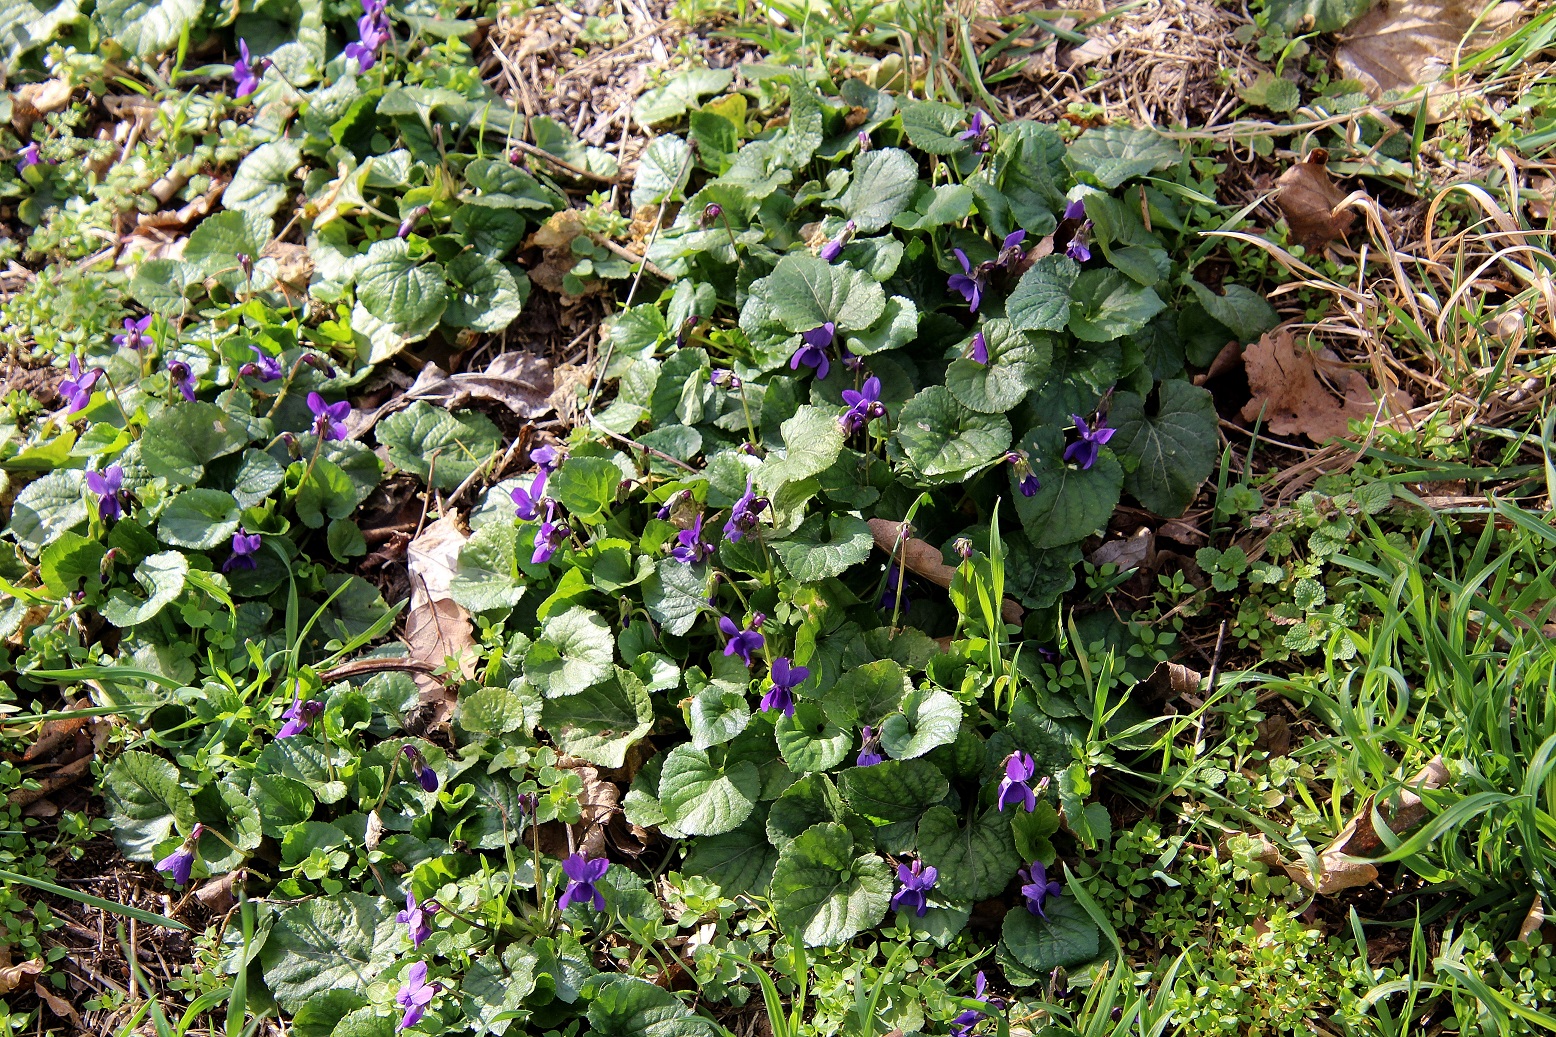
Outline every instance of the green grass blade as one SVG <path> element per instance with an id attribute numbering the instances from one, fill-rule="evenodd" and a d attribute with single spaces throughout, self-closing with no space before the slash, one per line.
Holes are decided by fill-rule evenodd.
<path id="1" fill-rule="evenodd" d="M 174 919 L 77 891 L 40 879 L 0 869 L 0 881 L 17 883 L 28 886 L 124 917 L 165 928 L 188 931 L 189 927 Z"/>

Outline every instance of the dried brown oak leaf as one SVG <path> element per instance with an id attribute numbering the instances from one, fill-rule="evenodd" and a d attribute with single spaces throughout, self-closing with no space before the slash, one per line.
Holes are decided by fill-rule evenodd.
<path id="1" fill-rule="evenodd" d="M 449 590 L 460 552 L 467 538 L 454 515 L 449 515 L 429 525 L 407 548 L 407 565 L 411 586 L 410 601 L 404 637 L 412 659 L 440 666 L 449 658 L 456 660 L 459 673 L 467 679 L 474 677 L 477 656 L 470 613 L 453 601 Z M 423 731 L 448 721 L 457 697 L 436 677 L 418 675 L 414 678 L 420 690 L 422 708 L 417 725 Z"/>
<path id="2" fill-rule="evenodd" d="M 1516 2 L 1486 4 L 1483 0 L 1394 0 L 1380 5 L 1346 28 L 1345 39 L 1336 51 L 1335 60 L 1345 78 L 1357 80 L 1375 101 L 1390 93 L 1403 94 L 1424 83 L 1427 87 L 1429 121 L 1438 121 L 1445 116 L 1446 101 L 1481 88 L 1467 75 L 1456 88 L 1449 74 L 1457 54 L 1467 54 L 1494 44 L 1509 34 L 1525 6 Z"/>
<path id="3" fill-rule="evenodd" d="M 1294 164 L 1278 178 L 1275 199 L 1285 217 L 1294 237 L 1306 247 L 1318 247 L 1344 237 L 1354 221 L 1354 214 L 1348 209 L 1336 211 L 1346 195 L 1333 181 L 1327 170 L 1327 151 L 1317 148 L 1305 161 Z"/>
<path id="4" fill-rule="evenodd" d="M 1319 866 L 1316 876 L 1305 864 L 1288 864 L 1283 867 L 1290 878 L 1305 888 L 1321 894 L 1330 894 L 1346 889 L 1369 884 L 1377 878 L 1377 866 L 1357 858 L 1375 853 L 1385 846 L 1372 823 L 1373 800 L 1368 798 L 1357 815 L 1317 857 Z M 1425 819 L 1429 811 L 1414 789 L 1440 787 L 1449 781 L 1450 775 L 1442 756 L 1435 756 L 1422 767 L 1399 793 L 1392 810 L 1380 811 L 1391 833 L 1395 835 L 1402 834 Z"/>
<path id="5" fill-rule="evenodd" d="M 1316 444 L 1347 435 L 1348 420 L 1370 418 L 1375 412 L 1374 394 L 1363 376 L 1344 366 L 1330 349 L 1315 353 L 1296 343 L 1289 331 L 1277 328 L 1246 348 L 1244 360 L 1252 397 L 1242 409 L 1243 420 L 1251 422 L 1262 418 L 1268 430 L 1278 435 L 1304 434 Z"/>
<path id="6" fill-rule="evenodd" d="M 868 520 L 876 546 L 902 562 L 909 571 L 943 588 L 949 589 L 957 569 L 944 563 L 940 550 L 927 542 L 916 538 L 899 539 L 901 523 L 878 518 Z M 1002 603 L 1001 611 L 1004 622 L 1018 624 L 1022 622 L 1024 611 L 1019 603 L 1007 598 Z"/>

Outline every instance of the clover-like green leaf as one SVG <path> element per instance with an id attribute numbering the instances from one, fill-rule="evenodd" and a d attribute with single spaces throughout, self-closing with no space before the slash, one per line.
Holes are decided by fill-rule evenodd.
<path id="1" fill-rule="evenodd" d="M 151 555 L 144 559 L 134 570 L 135 579 L 147 590 L 147 597 L 142 601 L 123 589 L 115 589 L 101 609 L 104 618 L 117 627 L 126 628 L 151 620 L 183 591 L 189 568 L 187 558 L 179 551 L 169 551 Z"/>
<path id="2" fill-rule="evenodd" d="M 1079 265 L 1067 256 L 1050 255 L 1036 261 L 1023 275 L 1006 302 L 1006 309 L 1011 325 L 1019 331 L 1062 330 L 1070 320 L 1072 292 L 1080 272 Z"/>
<path id="3" fill-rule="evenodd" d="M 403 926 L 398 928 L 387 901 L 354 891 L 346 891 L 333 896 L 305 900 L 281 911 L 259 955 L 266 983 L 282 1007 L 292 1013 L 317 996 L 338 988 L 366 995 L 369 985 L 397 956 L 402 943 Z"/>
<path id="4" fill-rule="evenodd" d="M 1040 387 L 1051 363 L 1053 349 L 1049 337 L 1017 330 L 1008 320 L 994 319 L 981 326 L 988 352 L 988 363 L 980 363 L 965 355 L 953 361 L 946 372 L 946 386 L 955 398 L 966 407 L 981 413 L 1003 413 L 1011 410 L 1024 399 L 1029 392 Z"/>
<path id="5" fill-rule="evenodd" d="M 662 769 L 659 788 L 660 803 L 669 822 L 687 835 L 716 835 L 732 831 L 749 817 L 760 794 L 760 777 L 754 764 L 746 760 L 733 761 L 724 766 L 713 764 L 707 752 L 690 745 L 680 745 L 669 751 Z"/>
<path id="6" fill-rule="evenodd" d="M 915 821 L 929 808 L 943 800 L 950 790 L 948 779 L 933 763 L 923 758 L 903 761 L 889 760 L 873 766 L 844 770 L 839 779 L 839 790 L 850 807 L 865 816 L 881 822 Z"/>
<path id="7" fill-rule="evenodd" d="M 203 7 L 201 0 L 106 0 L 97 7 L 95 18 L 104 35 L 116 39 L 131 53 L 141 57 L 150 57 L 168 49 L 178 42 L 180 36 L 201 14 Z"/>
<path id="8" fill-rule="evenodd" d="M 188 835 L 197 821 L 193 799 L 180 783 L 178 769 L 170 762 L 148 752 L 130 751 L 120 755 L 104 772 L 103 791 L 115 841 L 121 852 L 131 860 L 151 861 L 156 844 L 178 832 Z"/>
<path id="9" fill-rule="evenodd" d="M 854 839 L 843 824 L 827 823 L 811 827 L 784 847 L 774 870 L 769 896 L 780 927 L 809 946 L 838 945 L 879 924 L 885 917 L 893 886 L 890 870 L 883 859 L 873 853 L 856 854 Z"/>
<path id="10" fill-rule="evenodd" d="M 213 460 L 239 450 L 249 442 L 249 431 L 239 417 L 209 402 L 180 403 L 163 409 L 148 423 L 141 439 L 141 459 L 152 476 L 161 477 L 178 486 L 196 486 L 203 477 L 206 465 Z"/>
<path id="11" fill-rule="evenodd" d="M 1023 965 L 1040 975 L 1048 975 L 1053 969 L 1072 967 L 1095 958 L 1100 950 L 1100 934 L 1090 917 L 1073 897 L 1061 895 L 1048 898 L 1044 905 L 1044 918 L 1030 912 L 1025 905 L 1019 905 L 1007 911 L 1002 928 L 1002 945 Z"/>
<path id="12" fill-rule="evenodd" d="M 964 827 L 951 809 L 937 805 L 925 812 L 918 826 L 918 850 L 924 862 L 939 869 L 936 891 L 946 899 L 976 901 L 999 895 L 1020 866 L 1008 819 L 993 805 Z"/>
<path id="13" fill-rule="evenodd" d="M 1117 270 L 1103 269 L 1084 271 L 1076 281 L 1068 325 L 1071 332 L 1082 341 L 1106 342 L 1139 332 L 1166 305 L 1152 289 L 1140 284 Z"/>
<path id="14" fill-rule="evenodd" d="M 199 550 L 209 550 L 229 540 L 238 528 L 240 509 L 232 494 L 216 489 L 192 489 L 176 495 L 159 517 L 157 529 L 158 536 L 164 543 Z"/>
<path id="15" fill-rule="evenodd" d="M 919 185 L 917 163 L 907 152 L 894 148 L 885 148 L 864 153 L 854 163 L 853 176 L 848 188 L 838 201 L 841 210 L 862 233 L 872 233 L 888 226 L 896 216 L 906 211 Z"/>
<path id="16" fill-rule="evenodd" d="M 849 731 L 831 722 L 819 704 L 812 701 L 797 702 L 793 716 L 781 716 L 775 726 L 777 743 L 784 760 L 792 771 L 802 774 L 830 770 L 845 760 L 853 740 Z"/>
<path id="17" fill-rule="evenodd" d="M 1091 468 L 1085 470 L 1063 462 L 1064 436 L 1056 427 L 1044 426 L 1032 431 L 1023 443 L 1040 484 L 1037 494 L 1029 498 L 1018 492 L 1013 468 L 1010 476 L 1011 497 L 1031 543 L 1037 548 L 1051 548 L 1075 542 L 1106 526 L 1121 495 L 1124 471 L 1106 448 Z"/>
<path id="18" fill-rule="evenodd" d="M 900 711 L 887 716 L 880 727 L 880 744 L 892 758 L 902 760 L 922 756 L 938 746 L 955 742 L 962 717 L 962 706 L 948 693 L 938 689 L 915 689 L 903 697 Z"/>
<path id="19" fill-rule="evenodd" d="M 755 482 L 765 490 L 774 494 L 786 484 L 797 482 L 819 474 L 836 462 L 842 451 L 845 437 L 835 414 L 813 405 L 803 405 L 789 418 L 782 422 L 780 429 L 785 448 L 781 456 L 774 450 L 756 471 Z"/>
<path id="20" fill-rule="evenodd" d="M 484 332 L 497 332 L 507 328 L 520 313 L 528 287 L 527 283 L 521 286 L 509 269 L 495 259 L 471 251 L 461 253 L 449 262 L 446 273 L 449 284 L 448 304 L 442 315 L 443 321 L 449 325 Z"/>
<path id="21" fill-rule="evenodd" d="M 648 146 L 640 159 L 630 199 L 634 208 L 666 204 L 679 200 L 692 168 L 690 144 L 675 134 L 666 134 L 655 138 Z"/>
<path id="22" fill-rule="evenodd" d="M 498 451 L 502 440 L 498 429 L 485 415 L 475 411 L 450 412 L 436 408 L 423 401 L 416 401 L 404 410 L 390 415 L 379 423 L 376 433 L 381 444 L 385 446 L 390 462 L 400 469 L 414 473 L 441 489 L 452 491 Z"/>
<path id="23" fill-rule="evenodd" d="M 1011 426 L 1002 414 L 981 414 L 964 405 L 943 385 L 929 385 L 904 405 L 899 415 L 897 436 L 909 460 L 922 475 L 931 478 L 961 475 L 995 460 L 1010 447 Z"/>
<path id="24" fill-rule="evenodd" d="M 449 291 L 443 268 L 435 262 L 419 262 L 410 256 L 408 243 L 398 238 L 389 238 L 372 244 L 356 271 L 357 296 L 364 309 L 408 341 L 415 341 L 425 337 L 438 323 L 448 305 Z"/>
<path id="25" fill-rule="evenodd" d="M 1010 823 L 1018 857 L 1021 861 L 1042 863 L 1046 866 L 1054 864 L 1056 852 L 1050 838 L 1059 828 L 1059 819 L 1056 811 L 1046 798 L 1038 798 L 1035 811 L 1011 810 Z"/>
<path id="26" fill-rule="evenodd" d="M 1139 128 L 1121 124 L 1113 124 L 1088 130 L 1069 146 L 1066 160 L 1074 171 L 1088 175 L 1103 188 L 1112 190 L 1131 178 L 1143 175 L 1183 161 L 1182 146 L 1149 128 Z"/>
<path id="27" fill-rule="evenodd" d="M 869 557 L 873 544 L 873 539 L 869 526 L 862 520 L 846 514 L 835 514 L 829 519 L 820 512 L 807 518 L 794 533 L 784 540 L 774 542 L 771 546 L 794 578 L 804 583 L 814 583 L 838 575 Z"/>
<path id="28" fill-rule="evenodd" d="M 1211 393 L 1180 378 L 1160 383 L 1150 399 L 1130 392 L 1116 395 L 1109 418 L 1118 430 L 1109 446 L 1119 455 L 1139 459 L 1136 467 L 1125 476 L 1123 487 L 1148 509 L 1166 517 L 1181 514 L 1192 501 L 1200 486 L 1213 472 L 1219 455 L 1217 435 L 1219 420 Z"/>
<path id="29" fill-rule="evenodd" d="M 731 683 L 716 680 L 693 696 L 689 709 L 688 729 L 694 747 L 703 750 L 728 742 L 744 731 L 751 718 L 748 700 L 742 689 Z"/>
<path id="30" fill-rule="evenodd" d="M 609 626 L 601 616 L 583 607 L 573 607 L 547 620 L 538 639 L 531 645 L 524 658 L 524 676 L 549 699 L 575 695 L 611 676 L 614 653 L 614 643 Z"/>
<path id="31" fill-rule="evenodd" d="M 269 217 L 285 202 L 296 186 L 291 175 L 302 162 L 300 142 L 290 137 L 256 147 L 239 165 L 222 196 L 222 203 L 227 209 L 245 211 Z"/>
<path id="32" fill-rule="evenodd" d="M 576 694 L 547 700 L 542 713 L 542 724 L 563 751 L 604 767 L 622 767 L 629 747 L 648 733 L 654 723 L 652 702 L 642 682 L 630 671 L 615 666 L 613 677 Z"/>

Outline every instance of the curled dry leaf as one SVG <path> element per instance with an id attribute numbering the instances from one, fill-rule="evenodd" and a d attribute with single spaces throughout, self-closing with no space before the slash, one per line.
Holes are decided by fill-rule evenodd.
<path id="1" fill-rule="evenodd" d="M 1154 534 L 1147 528 L 1141 527 L 1133 535 L 1105 542 L 1088 556 L 1088 561 L 1097 566 L 1112 564 L 1121 572 L 1147 565 L 1154 554 Z"/>
<path id="2" fill-rule="evenodd" d="M 1326 166 L 1328 156 L 1326 150 L 1318 149 L 1311 153 L 1305 161 L 1294 164 L 1279 177 L 1275 199 L 1295 238 L 1305 246 L 1318 247 L 1344 237 L 1354 221 L 1354 213 L 1348 209 L 1336 210 L 1347 195 L 1332 180 Z"/>
<path id="3" fill-rule="evenodd" d="M 1357 815 L 1318 856 L 1319 869 L 1315 876 L 1305 864 L 1285 864 L 1284 869 L 1290 878 L 1307 889 L 1326 894 L 1369 884 L 1378 878 L 1376 866 L 1357 858 L 1375 853 L 1385 845 L 1372 824 L 1373 800 L 1369 797 Z M 1402 834 L 1425 819 L 1429 812 L 1415 789 L 1440 787 L 1448 782 L 1450 776 L 1443 757 L 1435 756 L 1422 767 L 1399 794 L 1391 812 L 1386 813 L 1385 821 L 1392 834 Z"/>
<path id="4" fill-rule="evenodd" d="M 553 857 L 563 858 L 576 851 L 592 858 L 606 855 L 606 830 L 614 815 L 618 814 L 621 791 L 617 785 L 603 778 L 599 769 L 570 757 L 559 757 L 557 767 L 571 770 L 582 779 L 583 788 L 578 798 L 581 810 L 579 821 L 570 825 L 557 821 L 545 822 L 539 829 L 541 851 Z"/>
<path id="5" fill-rule="evenodd" d="M 1241 411 L 1244 421 L 1263 420 L 1270 431 L 1279 435 L 1301 434 L 1318 444 L 1347 434 L 1349 420 L 1371 418 L 1375 412 L 1374 394 L 1363 376 L 1344 366 L 1333 352 L 1325 348 L 1317 353 L 1297 344 L 1288 330 L 1276 329 L 1245 349 L 1244 360 L 1252 397 Z"/>
<path id="6" fill-rule="evenodd" d="M 940 550 L 923 540 L 911 537 L 899 541 L 900 523 L 873 517 L 869 523 L 876 546 L 902 563 L 911 572 L 943 588 L 949 589 L 957 569 L 944 563 Z M 1003 601 L 1001 609 L 1003 619 L 1008 623 L 1019 624 L 1025 613 L 1019 603 L 1007 598 Z"/>
<path id="7" fill-rule="evenodd" d="M 1144 681 L 1139 684 L 1139 689 L 1154 698 L 1165 699 L 1198 693 L 1203 680 L 1203 674 L 1179 663 L 1160 662 Z"/>
<path id="8" fill-rule="evenodd" d="M 66 1001 L 49 990 L 45 984 L 34 984 L 34 991 L 42 1002 L 46 1005 L 55 1016 L 68 1021 L 77 1028 L 79 1032 L 86 1032 L 81 1018 L 75 1009 Z"/>
<path id="9" fill-rule="evenodd" d="M 413 384 L 390 400 L 373 415 L 375 421 L 391 411 L 400 409 L 416 401 L 424 401 L 445 410 L 454 410 L 468 405 L 472 399 L 478 398 L 500 403 L 520 417 L 530 420 L 544 416 L 552 409 L 548 399 L 554 385 L 550 361 L 527 352 L 513 351 L 497 355 L 484 371 L 449 374 L 431 362 L 424 366 Z"/>
<path id="10" fill-rule="evenodd" d="M 449 589 L 466 536 L 453 515 L 437 520 L 407 546 L 407 567 L 411 585 L 410 600 L 404 638 L 413 660 L 441 667 L 450 658 L 456 660 L 459 672 L 467 679 L 474 677 L 477 655 L 470 614 L 453 601 Z M 421 692 L 421 710 L 416 720 L 422 731 L 446 722 L 455 704 L 455 694 L 434 676 L 416 675 L 415 680 Z"/>
<path id="11" fill-rule="evenodd" d="M 1444 117 L 1445 101 L 1479 87 L 1466 75 L 1457 90 L 1449 74 L 1456 56 L 1491 46 L 1508 35 L 1525 6 L 1516 2 L 1486 4 L 1480 0 L 1398 0 L 1380 5 L 1346 28 L 1346 38 L 1336 51 L 1335 60 L 1344 77 L 1357 80 L 1375 101 L 1390 93 L 1404 94 L 1423 84 L 1427 86 L 1429 120 L 1437 121 Z"/>
<path id="12" fill-rule="evenodd" d="M 41 959 L 32 959 L 18 964 L 0 967 L 0 996 L 29 987 L 33 984 L 33 980 L 44 971 L 45 965 Z"/>
<path id="13" fill-rule="evenodd" d="M 207 910 L 219 914 L 224 913 L 236 904 L 235 885 L 244 881 L 247 873 L 242 869 L 237 869 L 218 877 L 208 880 L 195 890 L 194 895 Z"/>

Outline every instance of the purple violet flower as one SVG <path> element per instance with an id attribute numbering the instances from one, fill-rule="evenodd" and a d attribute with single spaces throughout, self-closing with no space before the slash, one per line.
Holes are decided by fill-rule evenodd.
<path id="1" fill-rule="evenodd" d="M 358 20 L 357 24 L 360 40 L 346 45 L 344 49 L 345 56 L 356 60 L 360 71 L 365 72 L 375 66 L 377 49 L 388 39 L 390 29 L 385 0 L 362 0 L 364 13 Z"/>
<path id="2" fill-rule="evenodd" d="M 987 366 L 989 361 L 987 341 L 984 333 L 980 330 L 972 338 L 966 357 L 981 366 Z"/>
<path id="3" fill-rule="evenodd" d="M 1061 884 L 1048 878 L 1045 865 L 1035 861 L 1030 867 L 1017 874 L 1022 880 L 1021 893 L 1026 898 L 1028 911 L 1047 920 L 1043 907 L 1048 898 L 1061 894 L 1063 888 Z"/>
<path id="4" fill-rule="evenodd" d="M 153 319 L 152 314 L 148 314 L 138 321 L 131 317 L 124 317 L 122 325 L 123 333 L 113 336 L 112 342 L 117 347 L 128 347 L 134 349 L 139 349 L 143 346 L 152 344 L 152 339 L 146 333 Z"/>
<path id="5" fill-rule="evenodd" d="M 428 793 L 436 792 L 439 787 L 439 781 L 436 773 L 419 750 L 414 746 L 407 744 L 402 747 L 402 755 L 409 761 L 412 770 L 421 788 Z"/>
<path id="6" fill-rule="evenodd" d="M 242 98 L 256 91 L 260 83 L 259 75 L 252 70 L 250 66 L 251 56 L 245 39 L 239 39 L 238 44 L 240 57 L 233 65 L 233 76 L 235 83 L 235 98 Z"/>
<path id="7" fill-rule="evenodd" d="M 300 694 L 294 694 L 294 701 L 291 707 L 282 714 L 288 720 L 276 734 L 277 740 L 294 736 L 305 730 L 310 724 L 324 709 L 324 704 L 316 700 L 301 701 Z"/>
<path id="8" fill-rule="evenodd" d="M 822 247 L 819 253 L 820 258 L 829 263 L 835 261 L 852 238 L 856 230 L 856 223 L 850 219 L 844 225 L 837 237 L 830 240 Z"/>
<path id="9" fill-rule="evenodd" d="M 880 610 L 889 611 L 899 608 L 903 612 L 909 611 L 911 604 L 911 600 L 907 592 L 903 573 L 894 561 L 888 565 L 886 583 L 879 604 Z"/>
<path id="10" fill-rule="evenodd" d="M 978 1022 L 985 1018 L 987 1013 L 970 1008 L 963 1011 L 951 1021 L 951 1037 L 967 1037 Z M 980 971 L 976 974 L 975 991 L 975 999 L 983 1003 L 985 1007 L 998 1009 L 1004 1007 L 1004 1002 L 996 998 L 985 998 L 986 978 L 984 972 Z"/>
<path id="11" fill-rule="evenodd" d="M 307 405 L 315 417 L 314 431 L 319 434 L 327 441 L 340 441 L 346 438 L 348 431 L 345 421 L 351 410 L 349 401 L 342 401 L 332 404 L 327 404 L 318 392 L 310 392 L 307 398 Z"/>
<path id="12" fill-rule="evenodd" d="M 996 264 L 1000 268 L 1007 271 L 1017 268 L 1025 257 L 1025 253 L 1021 246 L 1026 236 L 1025 230 L 1019 229 L 1010 233 L 1004 238 Z"/>
<path id="13" fill-rule="evenodd" d="M 188 365 L 180 361 L 170 360 L 167 365 L 171 386 L 179 390 L 187 402 L 195 402 L 195 379 Z"/>
<path id="14" fill-rule="evenodd" d="M 32 142 L 19 151 L 16 166 L 17 171 L 20 172 L 31 166 L 37 165 L 41 160 L 38 143 Z"/>
<path id="15" fill-rule="evenodd" d="M 918 918 L 924 917 L 928 909 L 927 894 L 935 885 L 938 875 L 937 869 L 932 866 L 925 866 L 921 860 L 914 860 L 911 865 L 899 864 L 897 870 L 902 887 L 893 897 L 891 901 L 892 910 L 912 909 Z"/>
<path id="16" fill-rule="evenodd" d="M 1073 199 L 1068 202 L 1063 213 L 1063 219 L 1070 220 L 1084 220 L 1086 216 L 1085 204 L 1083 199 Z"/>
<path id="17" fill-rule="evenodd" d="M 861 129 L 857 132 L 857 137 L 861 153 L 868 152 L 872 146 L 872 140 L 868 131 Z"/>
<path id="18" fill-rule="evenodd" d="M 974 273 L 970 263 L 962 249 L 957 248 L 952 250 L 962 268 L 962 273 L 950 275 L 947 284 L 949 290 L 961 294 L 968 305 L 971 312 L 976 313 L 980 305 L 985 281 L 980 273 Z"/>
<path id="19" fill-rule="evenodd" d="M 714 544 L 703 540 L 703 516 L 700 512 L 695 518 L 693 527 L 677 532 L 678 545 L 671 550 L 670 556 L 679 562 L 688 565 L 704 561 L 714 552 Z"/>
<path id="20" fill-rule="evenodd" d="M 823 324 L 802 334 L 802 346 L 792 355 L 790 364 L 791 370 L 797 370 L 802 364 L 816 370 L 816 377 L 823 380 L 827 377 L 830 367 L 827 351 L 835 337 L 835 322 L 828 321 Z"/>
<path id="21" fill-rule="evenodd" d="M 1063 458 L 1066 463 L 1077 463 L 1082 470 L 1089 470 L 1098 459 L 1100 448 L 1110 440 L 1117 430 L 1101 422 L 1094 428 L 1089 425 L 1084 418 L 1078 415 L 1071 415 L 1080 437 L 1078 441 L 1066 447 Z"/>
<path id="22" fill-rule="evenodd" d="M 564 454 L 553 446 L 547 445 L 530 451 L 530 459 L 543 470 L 549 473 L 555 470 L 565 458 Z"/>
<path id="23" fill-rule="evenodd" d="M 428 969 L 426 962 L 418 961 L 413 964 L 406 973 L 406 981 L 396 995 L 396 1002 L 403 1010 L 403 1016 L 396 1028 L 397 1033 L 417 1024 L 424 1016 L 428 1005 L 440 988 L 435 984 L 429 984 L 426 980 Z"/>
<path id="24" fill-rule="evenodd" d="M 511 492 L 510 497 L 516 507 L 517 518 L 527 521 L 533 521 L 544 498 L 544 490 L 549 470 L 541 466 L 528 490 L 516 486 Z"/>
<path id="25" fill-rule="evenodd" d="M 990 147 L 984 137 L 993 124 L 980 109 L 975 109 L 967 127 L 964 131 L 957 135 L 957 139 L 965 141 L 978 140 L 977 151 L 984 152 Z"/>
<path id="26" fill-rule="evenodd" d="M 253 556 L 259 549 L 262 543 L 261 534 L 249 534 L 241 525 L 233 536 L 231 544 L 231 556 L 222 565 L 223 573 L 236 569 L 254 570 L 257 564 Z"/>
<path id="27" fill-rule="evenodd" d="M 732 542 L 738 542 L 757 528 L 759 517 L 769 506 L 768 499 L 755 496 L 751 479 L 748 475 L 746 490 L 733 506 L 730 517 L 722 529 L 726 538 Z M 667 518 L 669 514 L 664 514 L 660 518 Z"/>
<path id="28" fill-rule="evenodd" d="M 720 369 L 712 372 L 710 379 L 710 384 L 715 387 L 724 387 L 731 391 L 739 391 L 743 386 L 742 380 L 731 371 Z"/>
<path id="29" fill-rule="evenodd" d="M 803 666 L 792 666 L 789 657 L 777 657 L 772 661 L 770 674 L 772 686 L 760 701 L 760 709 L 764 712 L 779 710 L 786 716 L 792 717 L 795 710 L 794 690 L 810 676 L 810 670 Z"/>
<path id="30" fill-rule="evenodd" d="M 738 628 L 730 618 L 721 616 L 718 622 L 719 629 L 729 639 L 724 650 L 724 656 L 739 656 L 747 668 L 753 664 L 752 653 L 761 650 L 765 644 L 765 639 L 760 629 L 766 618 L 760 613 L 754 613 L 743 629 Z"/>
<path id="31" fill-rule="evenodd" d="M 1089 220 L 1081 224 L 1066 246 L 1066 256 L 1081 264 L 1088 261 L 1093 257 L 1087 242 L 1091 222 Z"/>
<path id="32" fill-rule="evenodd" d="M 395 921 L 408 925 L 408 934 L 414 947 L 418 948 L 432 933 L 430 917 L 438 911 L 438 905 L 432 901 L 419 905 L 413 893 L 407 893 L 405 909 L 397 913 Z"/>
<path id="33" fill-rule="evenodd" d="M 581 853 L 574 853 L 563 862 L 562 868 L 569 882 L 559 901 L 558 907 L 565 910 L 572 903 L 592 903 L 594 911 L 605 911 L 605 901 L 596 884 L 608 872 L 609 862 L 606 858 L 588 859 Z"/>
<path id="34" fill-rule="evenodd" d="M 67 400 L 67 414 L 74 414 L 82 410 L 89 404 L 93 387 L 102 373 L 100 369 L 88 368 L 83 372 L 76 356 L 72 355 L 68 360 L 69 377 L 61 381 L 57 389 L 58 394 Z"/>
<path id="35" fill-rule="evenodd" d="M 856 759 L 856 766 L 863 767 L 873 766 L 883 762 L 883 758 L 879 751 L 878 739 L 872 727 L 865 725 L 862 729 L 862 737 L 861 748 Z"/>
<path id="36" fill-rule="evenodd" d="M 196 855 L 195 846 L 204 832 L 203 824 L 197 823 L 178 849 L 154 864 L 156 869 L 171 876 L 178 887 L 189 883 Z"/>
<path id="37" fill-rule="evenodd" d="M 540 525 L 535 537 L 531 563 L 537 565 L 548 562 L 555 552 L 567 538 L 569 530 L 565 522 L 557 522 L 556 517 L 557 504 L 553 501 L 547 500 L 546 504 L 547 510 L 545 519 Z"/>
<path id="38" fill-rule="evenodd" d="M 122 492 L 123 470 L 119 464 L 113 464 L 102 472 L 88 471 L 85 478 L 88 489 L 99 497 L 99 516 L 103 521 L 116 520 L 122 516 Z"/>
<path id="39" fill-rule="evenodd" d="M 1019 450 L 1012 450 L 1005 455 L 1005 460 L 1012 465 L 1019 490 L 1025 497 L 1032 497 L 1037 493 L 1041 485 L 1035 474 L 1025 453 Z"/>
<path id="40" fill-rule="evenodd" d="M 842 399 L 848 406 L 847 412 L 838 418 L 845 434 L 852 434 L 863 430 L 871 420 L 885 416 L 886 410 L 885 405 L 879 402 L 881 386 L 879 379 L 873 376 L 864 381 L 860 390 L 846 389 L 842 391 Z"/>
<path id="41" fill-rule="evenodd" d="M 1006 777 L 1000 782 L 997 804 L 998 810 L 1002 812 L 1007 806 L 1022 804 L 1028 814 L 1036 808 L 1036 794 L 1029 784 L 1036 771 L 1036 762 L 1030 754 L 1018 750 L 1007 757 L 1005 764 Z"/>
<path id="42" fill-rule="evenodd" d="M 281 378 L 283 374 L 279 361 L 265 353 L 258 345 L 251 345 L 250 349 L 255 354 L 255 361 L 244 364 L 239 370 L 239 374 L 257 377 L 261 382 L 269 382 Z"/>

